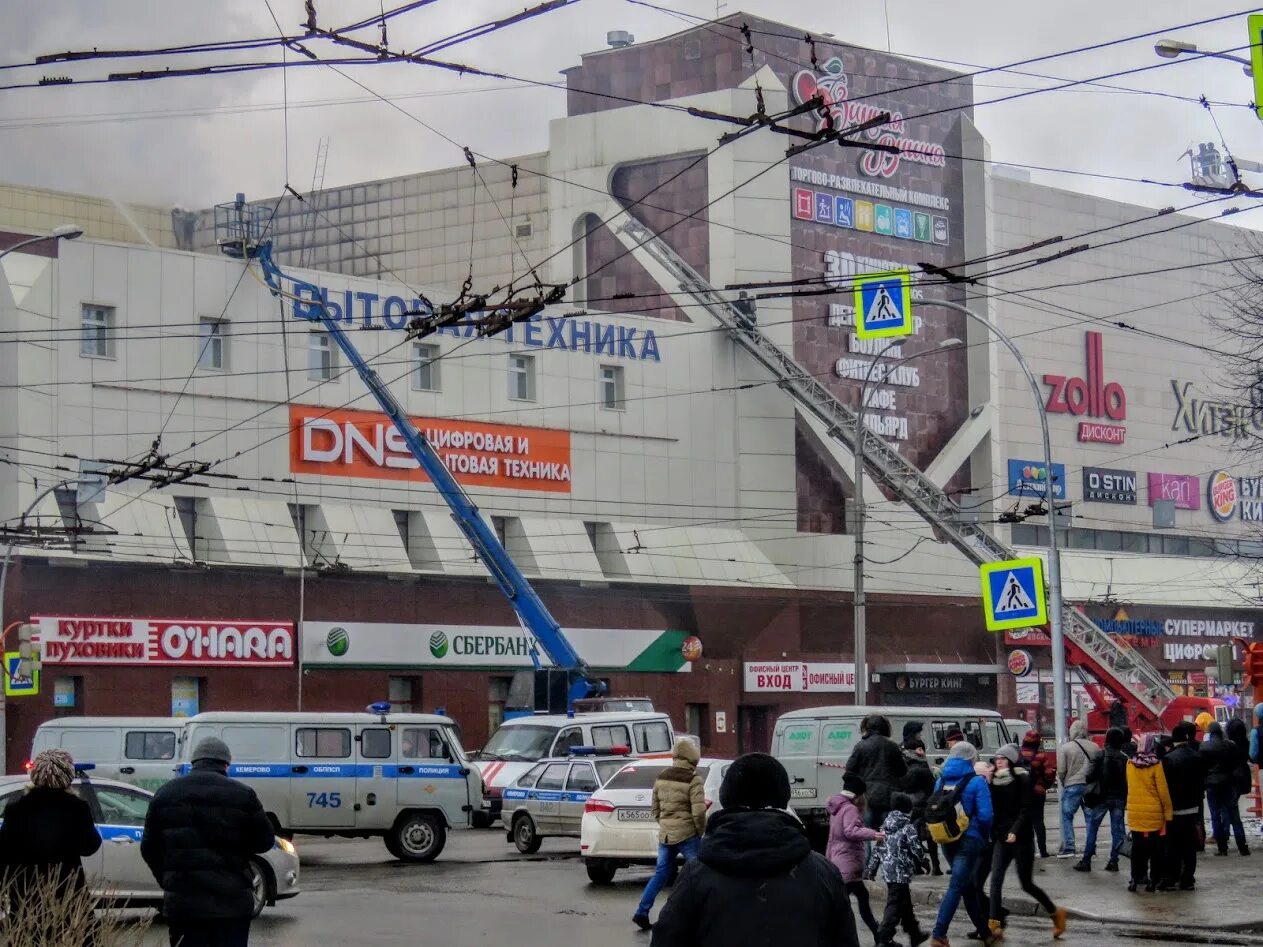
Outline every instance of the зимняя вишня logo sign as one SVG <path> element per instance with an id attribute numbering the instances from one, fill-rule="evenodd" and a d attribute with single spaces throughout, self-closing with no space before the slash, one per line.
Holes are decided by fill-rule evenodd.
<path id="1" fill-rule="evenodd" d="M 429 640 L 429 646 L 432 656 L 437 659 L 441 659 L 448 653 L 449 647 L 449 642 L 445 633 L 440 630 L 432 633 Z"/>

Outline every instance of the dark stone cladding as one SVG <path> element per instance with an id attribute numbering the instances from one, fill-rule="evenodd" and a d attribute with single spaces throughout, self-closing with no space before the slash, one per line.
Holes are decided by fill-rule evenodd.
<path id="1" fill-rule="evenodd" d="M 849 596 L 841 593 L 732 587 L 612 584 L 608 589 L 541 581 L 538 590 L 563 627 L 656 628 L 689 631 L 701 637 L 706 652 L 690 674 L 616 673 L 609 676 L 614 694 L 650 696 L 683 730 L 687 704 L 705 704 L 711 725 L 704 749 L 712 755 L 731 756 L 741 749 L 765 749 L 777 714 L 801 707 L 852 702 L 852 694 L 743 693 L 742 661 L 847 661 L 852 657 L 852 608 Z M 74 568 L 23 558 L 10 570 L 8 600 L 10 620 L 39 614 L 214 620 L 245 619 L 299 621 L 299 578 L 276 570 L 93 563 Z M 298 669 L 193 667 L 45 666 L 41 695 L 7 700 L 7 771 L 21 771 L 39 722 L 69 712 L 52 707 L 55 677 L 82 676 L 82 704 L 69 713 L 81 715 L 169 715 L 171 679 L 181 675 L 205 678 L 203 710 L 280 711 L 298 708 Z M 305 584 L 304 615 L 308 620 L 512 625 L 516 619 L 497 589 L 485 580 L 421 576 L 404 582 L 367 574 L 309 576 Z M 994 661 L 994 637 L 984 632 L 978 603 L 947 598 L 869 595 L 869 648 L 872 665 L 925 661 L 979 664 Z M 487 739 L 489 679 L 507 672 L 390 668 L 308 670 L 303 679 L 304 710 L 355 711 L 386 697 L 390 675 L 410 675 L 421 683 L 413 709 L 429 711 L 441 706 L 460 723 L 467 746 L 478 747 Z M 715 733 L 713 722 L 716 711 L 727 713 L 727 733 Z"/>

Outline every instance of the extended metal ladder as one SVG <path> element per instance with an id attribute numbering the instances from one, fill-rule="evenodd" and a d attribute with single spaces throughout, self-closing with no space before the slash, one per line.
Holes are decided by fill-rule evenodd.
<path id="1" fill-rule="evenodd" d="M 634 255 L 646 254 L 679 283 L 679 288 L 709 313 L 751 357 L 764 366 L 798 405 L 824 425 L 828 435 L 853 452 L 858 437 L 863 437 L 867 471 L 915 511 L 941 536 L 977 564 L 1019 558 L 1019 553 L 961 514 L 960 508 L 945 492 L 890 446 L 884 438 L 859 423 L 858 415 L 834 396 L 786 352 L 758 331 L 756 324 L 737 304 L 724 298 L 655 233 L 630 215 L 618 232 Z M 1075 608 L 1064 609 L 1063 629 L 1071 662 L 1086 668 L 1122 700 L 1136 700 L 1157 723 L 1164 708 L 1176 696 L 1156 669 L 1124 641 L 1109 635 Z"/>

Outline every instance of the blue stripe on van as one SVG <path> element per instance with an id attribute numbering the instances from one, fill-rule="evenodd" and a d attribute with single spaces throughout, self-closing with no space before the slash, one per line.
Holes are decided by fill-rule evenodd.
<path id="1" fill-rule="evenodd" d="M 334 764 L 244 763 L 230 765 L 227 775 L 240 779 L 287 778 L 325 779 L 338 778 L 436 779 L 465 779 L 461 766 L 456 764 L 403 764 L 385 763 L 381 764 L 363 763 Z M 187 775 L 191 770 L 190 763 L 179 766 L 180 775 Z M 305 767 L 306 772 L 294 772 L 295 767 Z"/>

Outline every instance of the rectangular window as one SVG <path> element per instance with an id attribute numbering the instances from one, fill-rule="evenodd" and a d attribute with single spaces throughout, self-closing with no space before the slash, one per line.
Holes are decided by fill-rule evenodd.
<path id="1" fill-rule="evenodd" d="M 309 333 L 309 353 L 308 376 L 310 380 L 321 381 L 330 380 L 333 376 L 335 368 L 335 359 L 334 344 L 328 333 L 317 331 Z"/>
<path id="2" fill-rule="evenodd" d="M 414 676 L 390 676 L 388 680 L 388 700 L 391 705 L 392 712 L 403 713 L 412 713 L 419 699 L 420 689 L 420 679 Z"/>
<path id="3" fill-rule="evenodd" d="M 124 754 L 125 758 L 135 760 L 171 760 L 175 758 L 176 742 L 176 733 L 167 731 L 130 731 L 126 733 Z"/>
<path id="4" fill-rule="evenodd" d="M 710 715 L 708 704 L 686 704 L 686 732 L 697 737 L 700 745 L 705 747 L 710 741 L 708 727 Z"/>
<path id="5" fill-rule="evenodd" d="M 596 791 L 599 787 L 595 771 L 590 763 L 576 763 L 572 765 L 566 786 L 567 791 L 579 793 L 591 793 Z"/>
<path id="6" fill-rule="evenodd" d="M 600 378 L 601 400 L 602 407 L 611 410 L 623 410 L 625 406 L 625 392 L 624 369 L 620 366 L 601 365 L 600 370 Z"/>
<path id="7" fill-rule="evenodd" d="M 401 742 L 401 757 L 405 759 L 441 759 L 447 756 L 447 746 L 439 730 L 433 728 L 423 727 L 421 728 L 407 728 L 402 731 Z"/>
<path id="8" fill-rule="evenodd" d="M 562 790 L 570 764 L 562 763 L 549 764 L 540 777 L 535 788 L 542 790 Z"/>
<path id="9" fill-rule="evenodd" d="M 535 361 L 533 356 L 515 355 L 509 355 L 509 398 L 514 400 L 534 401 L 536 396 Z"/>
<path id="10" fill-rule="evenodd" d="M 634 725 L 636 745 L 634 749 L 640 754 L 670 752 L 672 748 L 671 730 L 665 722 L 651 722 Z"/>
<path id="11" fill-rule="evenodd" d="M 592 726 L 592 745 L 601 748 L 607 748 L 615 746 L 630 746 L 630 741 L 626 725 L 605 725 L 603 726 Z"/>
<path id="12" fill-rule="evenodd" d="M 301 758 L 319 758 L 342 759 L 351 757 L 351 730 L 342 728 L 299 728 L 296 732 L 296 755 Z"/>
<path id="13" fill-rule="evenodd" d="M 115 309 L 112 307 L 84 304 L 81 313 L 81 357 L 115 358 Z"/>
<path id="14" fill-rule="evenodd" d="M 440 354 L 439 346 L 419 343 L 414 345 L 415 366 L 412 375 L 412 389 L 418 391 L 440 391 L 440 368 L 438 361 Z"/>
<path id="15" fill-rule="evenodd" d="M 360 734 L 361 750 L 361 757 L 365 759 L 385 759 L 391 757 L 392 753 L 391 738 L 391 730 L 387 728 L 365 728 Z"/>
<path id="16" fill-rule="evenodd" d="M 218 319 L 203 317 L 199 321 L 197 344 L 197 368 L 209 370 L 224 370 L 226 366 L 226 321 Z"/>

